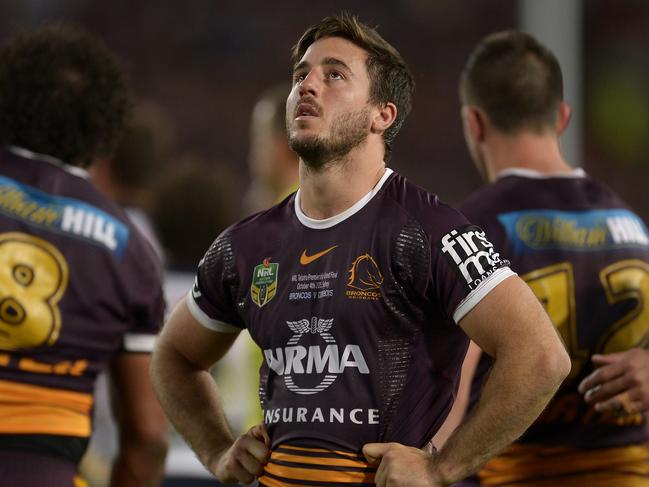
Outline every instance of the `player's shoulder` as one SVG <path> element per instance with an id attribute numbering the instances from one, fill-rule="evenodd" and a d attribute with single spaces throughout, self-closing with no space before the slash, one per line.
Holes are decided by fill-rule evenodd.
<path id="1" fill-rule="evenodd" d="M 631 209 L 627 202 L 614 190 L 604 182 L 587 175 L 583 177 L 584 193 L 588 200 L 605 207 Z"/>
<path id="2" fill-rule="evenodd" d="M 445 233 L 449 230 L 468 223 L 463 214 L 457 209 L 441 200 L 437 195 L 410 181 L 402 175 L 395 173 L 389 181 L 385 189 L 385 199 L 397 205 L 400 211 L 411 221 L 416 221 L 429 236 L 435 237 Z"/>
<path id="3" fill-rule="evenodd" d="M 525 199 L 525 192 L 520 186 L 520 182 L 512 179 L 500 180 L 482 187 L 474 191 L 461 202 L 458 207 L 461 212 L 470 220 L 475 222 L 489 220 L 500 211 L 515 202 L 519 203 Z"/>
<path id="4" fill-rule="evenodd" d="M 67 164 L 55 158 L 17 147 L 10 147 L 0 150 L 0 159 L 3 163 L 0 185 L 5 193 L 9 192 L 32 208 L 38 208 L 41 213 L 51 214 L 53 218 L 45 219 L 36 218 L 38 211 L 32 215 L 24 212 L 15 216 L 31 226 L 62 236 L 68 236 L 80 246 L 91 243 L 94 248 L 106 250 L 121 259 L 133 241 L 139 246 L 140 234 L 125 211 L 115 202 L 97 188 L 85 169 Z"/>
<path id="5" fill-rule="evenodd" d="M 279 203 L 267 209 L 248 216 L 229 226 L 220 233 L 213 242 L 207 252 L 206 257 L 210 259 L 219 256 L 219 260 L 229 260 L 234 257 L 243 258 L 250 253 L 254 254 L 259 245 L 268 245 L 271 241 L 280 240 L 284 237 L 288 228 L 293 225 L 294 205 L 295 194 L 292 194 Z"/>

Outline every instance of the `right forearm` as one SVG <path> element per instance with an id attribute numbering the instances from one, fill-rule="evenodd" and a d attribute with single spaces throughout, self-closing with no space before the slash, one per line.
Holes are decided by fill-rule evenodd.
<path id="1" fill-rule="evenodd" d="M 195 452 L 203 464 L 209 469 L 217 457 L 233 444 L 234 438 L 227 424 L 220 401 L 217 387 L 208 371 L 195 367 L 171 347 L 159 346 L 154 355 L 151 371 L 154 387 L 165 412 L 175 427 Z"/>

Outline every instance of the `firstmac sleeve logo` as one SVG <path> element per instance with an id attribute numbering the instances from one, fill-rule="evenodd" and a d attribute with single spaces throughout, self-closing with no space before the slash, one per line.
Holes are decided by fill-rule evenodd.
<path id="1" fill-rule="evenodd" d="M 509 265 L 508 261 L 501 260 L 493 245 L 487 238 L 484 231 L 474 225 L 467 225 L 453 230 L 442 237 L 437 245 L 441 251 L 452 265 L 457 270 L 464 280 L 468 289 L 472 291 L 484 280 L 499 268 Z"/>

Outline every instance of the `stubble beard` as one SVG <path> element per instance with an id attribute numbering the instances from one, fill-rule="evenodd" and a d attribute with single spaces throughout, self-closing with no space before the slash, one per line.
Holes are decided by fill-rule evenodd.
<path id="1" fill-rule="evenodd" d="M 309 168 L 317 171 L 328 165 L 345 159 L 349 152 L 363 143 L 369 135 L 369 107 L 361 110 L 338 115 L 332 122 L 331 134 L 327 137 L 315 136 L 299 138 L 289 135 L 289 146 Z"/>

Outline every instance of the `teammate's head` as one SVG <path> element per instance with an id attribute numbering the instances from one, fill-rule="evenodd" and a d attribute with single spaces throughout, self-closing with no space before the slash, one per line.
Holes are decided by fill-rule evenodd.
<path id="1" fill-rule="evenodd" d="M 494 179 L 503 161 L 494 155 L 510 152 L 511 144 L 530 138 L 548 141 L 558 147 L 558 137 L 567 126 L 570 116 L 570 109 L 563 99 L 562 73 L 556 57 L 533 37 L 526 33 L 511 30 L 492 34 L 484 38 L 472 52 L 461 75 L 460 86 L 460 96 L 462 104 L 462 116 L 465 139 L 472 158 L 483 177 L 489 181 Z M 508 145 L 506 150 L 497 150 L 503 144 Z"/>
<path id="2" fill-rule="evenodd" d="M 271 195 L 273 201 L 284 193 L 288 187 L 297 183 L 297 169 L 298 163 L 295 153 L 291 151 L 288 145 L 286 130 L 286 100 L 291 88 L 290 83 L 282 83 L 267 89 L 258 100 L 253 110 L 251 124 L 250 169 L 254 179 L 264 187 Z"/>
<path id="3" fill-rule="evenodd" d="M 151 214 L 156 233 L 159 237 L 164 250 L 167 264 L 173 267 L 187 269 L 194 268 L 214 238 L 234 221 L 234 204 L 236 191 L 233 187 L 233 179 L 225 168 L 221 167 L 207 169 L 206 165 L 185 158 L 182 164 L 170 166 L 160 177 L 154 188 L 154 204 Z"/>
<path id="4" fill-rule="evenodd" d="M 291 147 L 308 163 L 318 164 L 318 158 L 323 162 L 342 157 L 365 140 L 369 134 L 380 134 L 384 147 L 384 159 L 389 161 L 393 141 L 411 108 L 414 80 L 405 62 L 399 52 L 379 35 L 376 30 L 360 22 L 356 17 L 343 13 L 337 16 L 328 17 L 307 29 L 293 48 L 294 85 L 287 103 L 287 124 Z M 300 103 L 305 103 L 307 111 L 316 117 L 326 119 L 327 131 L 319 126 L 309 134 L 307 129 L 311 128 L 307 120 L 299 120 Z M 327 93 L 333 93 L 340 103 L 340 107 L 327 99 Z M 356 96 L 350 96 L 354 90 L 359 90 Z"/>
<path id="5" fill-rule="evenodd" d="M 110 154 L 124 127 L 130 106 L 125 78 L 113 56 L 104 44 L 92 36 L 71 26 L 58 24 L 47 26 L 18 35 L 0 49 L 0 143 L 19 146 L 35 152 L 51 155 L 73 165 L 88 166 L 96 157 Z"/>
<path id="6" fill-rule="evenodd" d="M 470 56 L 461 75 L 460 88 L 460 96 L 463 105 L 475 105 L 484 111 L 493 125 L 498 129 L 506 133 L 514 133 L 521 130 L 541 132 L 555 127 L 563 94 L 563 85 L 560 65 L 552 52 L 527 33 L 510 30 L 488 35 L 479 43 Z"/>

